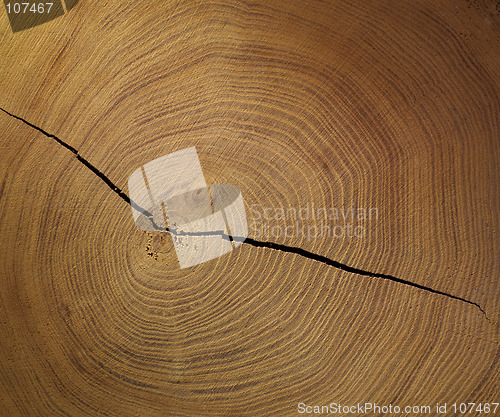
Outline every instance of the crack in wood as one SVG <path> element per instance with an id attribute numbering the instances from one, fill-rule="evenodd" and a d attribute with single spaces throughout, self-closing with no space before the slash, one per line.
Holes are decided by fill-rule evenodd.
<path id="1" fill-rule="evenodd" d="M 186 232 L 172 228 L 159 227 L 155 222 L 153 218 L 153 214 L 139 206 L 130 199 L 129 196 L 118 187 L 102 172 L 79 154 L 78 150 L 60 139 L 56 136 L 47 132 L 41 128 L 20 117 L 0 108 L 1 111 L 25 124 L 52 139 L 75 155 L 78 161 L 93 172 L 97 176 L 116 194 L 128 204 L 138 211 L 142 212 L 151 222 L 154 228 L 159 231 L 165 231 L 178 236 L 220 236 L 227 240 L 241 242 L 256 247 L 267 248 L 282 252 L 295 254 L 314 261 L 319 262 L 343 271 L 366 277 L 382 279 L 419 289 L 434 294 L 443 296 L 475 306 L 481 311 L 488 321 L 490 321 L 484 309 L 477 303 L 458 296 L 400 278 L 387 274 L 373 272 L 367 271 L 350 266 L 331 259 L 325 256 L 314 253 L 298 247 L 289 246 L 272 242 L 256 240 L 252 238 L 247 238 L 232 236 L 222 231 L 196 232 Z"/>

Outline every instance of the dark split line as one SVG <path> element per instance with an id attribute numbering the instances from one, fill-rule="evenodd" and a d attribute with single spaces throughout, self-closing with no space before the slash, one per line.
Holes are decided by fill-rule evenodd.
<path id="1" fill-rule="evenodd" d="M 248 237 L 245 242 L 257 247 L 265 247 L 284 252 L 293 253 L 312 260 L 326 264 L 340 270 L 363 276 L 383 279 L 420 289 L 435 294 L 444 296 L 470 304 L 475 306 L 487 317 L 486 313 L 479 304 L 469 300 L 410 281 L 390 275 L 381 273 L 376 273 L 363 270 L 338 262 L 324 256 L 306 250 L 301 248 L 293 247 L 288 246 L 271 242 L 265 242 L 257 241 Z"/>
<path id="2" fill-rule="evenodd" d="M 76 156 L 77 160 L 90 170 L 104 182 L 108 187 L 128 204 L 135 208 L 137 211 L 145 211 L 130 200 L 129 196 L 113 183 L 107 176 L 79 154 L 78 150 L 60 139 L 54 135 L 47 132 L 41 128 L 31 123 L 24 119 L 9 112 L 2 108 L 0 108 L 1 111 L 14 118 L 20 121 L 43 134 L 44 135 L 55 140 L 59 144 L 68 150 Z M 153 218 L 150 212 L 145 212 L 147 216 Z"/>
<path id="3" fill-rule="evenodd" d="M 301 248 L 289 246 L 272 242 L 260 241 L 250 238 L 245 238 L 228 235 L 222 231 L 204 232 L 183 232 L 170 228 L 159 227 L 153 219 L 153 214 L 142 208 L 130 200 L 129 196 L 118 187 L 102 172 L 79 154 L 78 150 L 73 147 L 52 134 L 20 117 L 0 108 L 4 113 L 20 121 L 48 137 L 52 139 L 75 155 L 76 159 L 96 175 L 116 194 L 129 205 L 146 216 L 151 222 L 154 228 L 159 231 L 166 231 L 178 236 L 210 236 L 221 235 L 225 240 L 240 242 L 256 247 L 267 248 L 282 252 L 295 254 L 314 261 L 319 262 L 343 271 L 366 277 L 383 279 L 415 288 L 463 302 L 478 308 L 485 316 L 489 320 L 486 313 L 480 305 L 472 301 L 422 285 L 396 277 L 391 275 L 366 271 L 335 261 L 327 257 L 306 250 Z"/>

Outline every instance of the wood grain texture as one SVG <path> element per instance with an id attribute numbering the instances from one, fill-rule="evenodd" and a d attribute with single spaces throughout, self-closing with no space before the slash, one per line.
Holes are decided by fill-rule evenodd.
<path id="1" fill-rule="evenodd" d="M 461 301 L 381 279 L 359 276 L 297 255 L 245 244 L 225 256 L 181 271 L 169 234 L 137 230 L 128 205 L 63 145 L 5 113 L 0 111 L 0 416 L 293 416 L 300 401 L 312 405 L 368 403 L 401 405 L 500 401 L 498 196 L 500 23 L 498 1 L 223 1 L 111 2 L 80 2 L 63 17 L 13 35 L 5 13 L 0 14 L 0 107 L 64 141 L 126 193 L 129 174 L 146 162 L 179 149 L 196 146 L 207 182 L 234 184 L 240 188 L 250 217 L 250 207 L 377 207 L 379 217 L 367 222 L 364 238 L 309 239 L 301 235 L 269 237 L 273 242 L 304 249 L 363 270 L 387 274 L 475 302 L 485 311 Z M 268 225 L 286 227 L 288 221 L 272 220 Z"/>

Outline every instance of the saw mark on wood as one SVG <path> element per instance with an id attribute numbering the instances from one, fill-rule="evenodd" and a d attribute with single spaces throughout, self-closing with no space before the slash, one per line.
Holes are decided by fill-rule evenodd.
<path id="1" fill-rule="evenodd" d="M 331 259 L 325 256 L 314 253 L 298 247 L 294 247 L 276 243 L 256 240 L 252 238 L 245 238 L 234 236 L 227 234 L 222 231 L 198 232 L 186 232 L 170 228 L 159 227 L 155 222 L 153 218 L 153 214 L 134 203 L 125 192 L 118 187 L 100 170 L 79 154 L 78 150 L 73 147 L 54 135 L 20 117 L 0 108 L 1 111 L 52 139 L 75 155 L 76 159 L 96 175 L 116 194 L 124 201 L 135 209 L 143 213 L 151 222 L 154 228 L 159 231 L 165 231 L 178 236 L 219 236 L 232 242 L 241 242 L 256 247 L 267 248 L 281 252 L 295 254 L 314 261 L 319 262 L 340 270 L 361 276 L 382 279 L 390 281 L 446 297 L 469 304 L 478 308 L 489 321 L 485 310 L 477 303 L 458 296 L 387 274 L 372 272 L 356 268 Z"/>

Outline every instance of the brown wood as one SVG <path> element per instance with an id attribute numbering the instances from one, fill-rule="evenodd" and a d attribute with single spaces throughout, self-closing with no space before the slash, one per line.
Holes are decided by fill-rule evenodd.
<path id="1" fill-rule="evenodd" d="M 12 33 L 6 14 L 0 13 L 0 107 L 10 113 L 0 112 L 0 416 L 297 416 L 299 403 L 314 405 L 370 403 L 402 406 L 448 404 L 447 416 L 454 402 L 500 402 L 498 217 L 499 209 L 499 5 L 497 1 L 277 1 L 80 2 L 64 16 L 24 31 Z M 180 269 L 169 233 L 138 231 L 133 221 L 130 206 L 82 161 L 87 161 L 126 194 L 128 177 L 134 170 L 157 157 L 191 146 L 197 149 L 207 182 L 233 184 L 241 188 L 250 222 L 253 207 L 377 207 L 378 218 L 357 222 L 367 228 L 364 238 L 326 238 L 249 236 L 305 250 L 364 271 L 386 274 L 445 294 L 440 294 L 385 279 L 352 273 L 300 255 L 246 243 L 229 254 L 189 269 Z M 67 147 L 11 115 L 21 118 L 63 141 Z M 269 220 L 269 226 L 287 227 L 289 220 Z M 328 224 L 346 226 L 341 218 Z M 68 147 L 74 148 L 83 160 L 78 160 Z"/>

